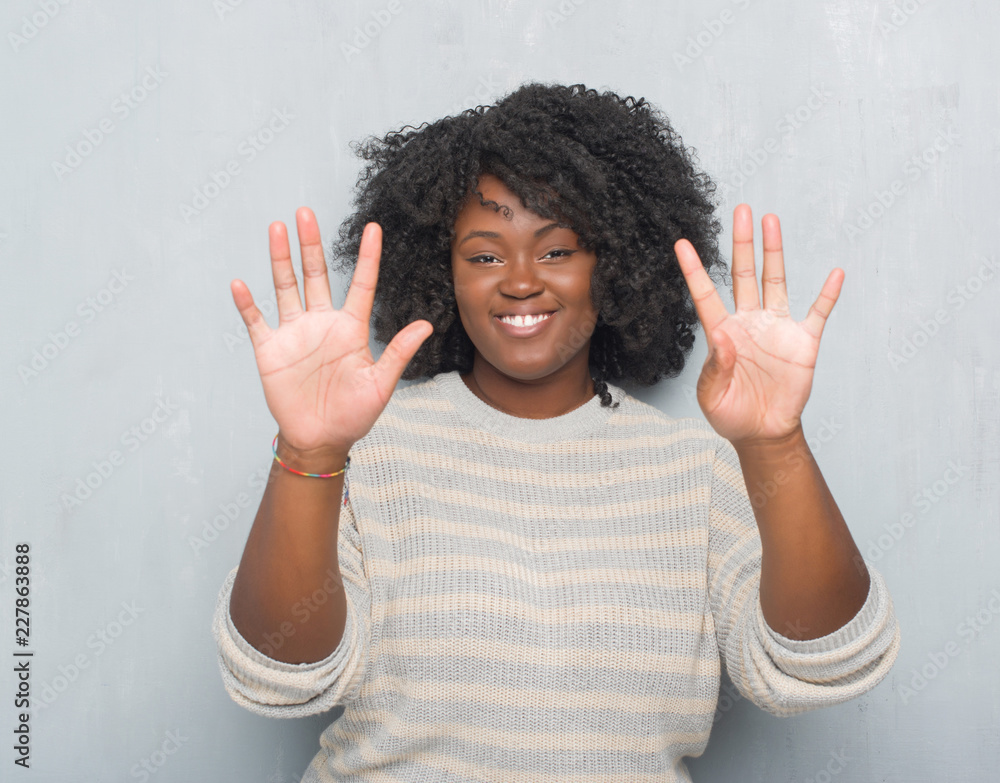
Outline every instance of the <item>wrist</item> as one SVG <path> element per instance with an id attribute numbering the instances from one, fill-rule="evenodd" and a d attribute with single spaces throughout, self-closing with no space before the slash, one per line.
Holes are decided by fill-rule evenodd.
<path id="1" fill-rule="evenodd" d="M 799 452 L 804 448 L 808 451 L 808 445 L 800 422 L 789 432 L 781 436 L 766 438 L 753 438 L 733 440 L 730 441 L 738 455 L 742 458 L 766 459 L 779 459 L 789 452 Z"/>
<path id="2" fill-rule="evenodd" d="M 351 445 L 331 446 L 324 446 L 306 449 L 296 447 L 288 443 L 279 431 L 275 445 L 275 452 L 282 463 L 288 468 L 305 473 L 324 475 L 335 473 L 344 469 L 346 464 Z"/>

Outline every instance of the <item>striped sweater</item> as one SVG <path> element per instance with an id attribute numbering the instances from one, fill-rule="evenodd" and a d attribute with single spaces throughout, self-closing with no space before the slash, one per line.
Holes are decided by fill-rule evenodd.
<path id="1" fill-rule="evenodd" d="M 760 541 L 735 450 L 702 420 L 672 418 L 609 384 L 617 409 L 601 408 L 599 396 L 559 418 L 535 420 L 513 417 L 480 401 L 454 371 L 396 391 L 372 430 L 354 445 L 339 527 L 338 552 L 349 614 L 339 647 L 322 661 L 298 665 L 275 661 L 249 645 L 234 627 L 228 609 L 235 568 L 224 581 L 213 622 L 223 683 L 234 702 L 261 716 L 292 718 L 320 713 L 342 704 L 345 711 L 324 733 L 302 783 L 337 781 L 596 783 L 600 781 L 690 781 L 683 757 L 702 754 L 713 726 L 723 664 L 739 692 L 766 711 L 783 716 L 851 699 L 871 689 L 887 674 L 898 652 L 899 633 L 886 583 L 873 568 L 867 601 L 850 623 L 820 640 L 793 641 L 767 627 L 759 603 Z"/>

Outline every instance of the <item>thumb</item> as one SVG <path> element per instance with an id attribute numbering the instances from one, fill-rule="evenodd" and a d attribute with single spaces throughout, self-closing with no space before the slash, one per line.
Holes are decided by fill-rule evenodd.
<path id="1" fill-rule="evenodd" d="M 387 397 L 392 393 L 406 367 L 425 340 L 433 333 L 433 327 L 428 320 L 418 320 L 409 324 L 397 333 L 387 346 L 373 368 L 378 386 L 385 391 Z"/>
<path id="2" fill-rule="evenodd" d="M 718 329 L 711 334 L 711 348 L 702 369 L 697 385 L 697 395 L 703 409 L 707 412 L 716 410 L 727 390 L 734 373 L 737 351 L 731 337 L 722 329 Z"/>

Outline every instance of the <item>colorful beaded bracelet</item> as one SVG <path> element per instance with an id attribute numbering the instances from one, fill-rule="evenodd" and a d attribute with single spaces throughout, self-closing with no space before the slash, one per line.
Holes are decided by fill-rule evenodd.
<path id="1" fill-rule="evenodd" d="M 277 455 L 276 447 L 278 435 L 276 435 L 272 444 L 272 449 L 275 461 L 280 465 L 291 472 L 300 475 L 309 477 L 326 478 L 337 476 L 346 471 L 350 464 L 350 456 L 348 456 L 344 468 L 334 473 L 328 474 L 315 474 L 298 471 L 287 466 Z"/>

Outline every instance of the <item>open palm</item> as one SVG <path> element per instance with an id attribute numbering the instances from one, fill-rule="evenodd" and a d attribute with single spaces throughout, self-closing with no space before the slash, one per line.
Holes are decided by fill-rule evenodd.
<path id="1" fill-rule="evenodd" d="M 675 251 L 708 341 L 709 353 L 697 384 L 698 402 L 708 421 L 719 434 L 735 443 L 778 439 L 788 436 L 800 426 L 800 418 L 811 389 L 813 374 L 824 325 L 839 295 L 845 273 L 835 268 L 828 276 L 819 295 L 803 322 L 793 322 L 789 313 L 779 219 L 774 214 L 763 217 L 763 307 L 758 293 L 753 244 L 753 225 L 750 207 L 742 203 L 734 209 L 732 274 L 736 312 L 729 314 L 691 243 L 683 239 L 675 243 Z"/>
<path id="2" fill-rule="evenodd" d="M 280 327 L 271 329 L 262 316 L 244 282 L 235 279 L 231 285 L 232 296 L 249 331 L 268 407 L 278 424 L 283 441 L 300 451 L 327 450 L 345 452 L 369 431 L 388 402 L 401 374 L 424 340 L 433 332 L 429 321 L 412 321 L 392 339 L 376 363 L 369 350 L 369 323 L 376 287 L 381 247 L 381 228 L 370 223 L 364 231 L 357 263 L 342 310 L 333 309 L 326 265 L 315 215 L 307 208 L 300 208 L 296 216 L 301 249 L 306 309 L 302 308 L 285 226 L 277 221 L 269 227 L 269 242 Z"/>

